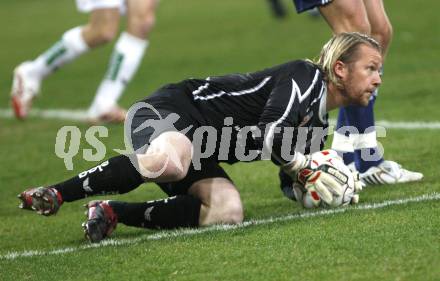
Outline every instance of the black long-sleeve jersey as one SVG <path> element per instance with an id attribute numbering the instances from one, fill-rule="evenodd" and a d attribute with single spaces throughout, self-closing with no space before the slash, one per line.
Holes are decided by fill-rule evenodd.
<path id="1" fill-rule="evenodd" d="M 253 150 L 259 152 L 259 157 L 250 160 L 271 159 L 278 164 L 284 164 L 292 159 L 295 150 L 308 154 L 322 149 L 326 136 L 327 127 L 326 98 L 327 91 L 322 72 L 313 64 L 304 60 L 296 60 L 260 71 L 244 74 L 235 74 L 197 79 L 187 79 L 178 84 L 167 85 L 168 88 L 179 87 L 185 88 L 183 95 L 169 94 L 167 104 L 173 104 L 173 110 L 184 116 L 189 116 L 197 121 L 202 125 L 214 127 L 218 131 L 217 146 L 214 155 L 221 162 L 233 163 L 242 160 L 236 154 L 239 143 L 246 147 L 247 151 Z M 225 128 L 232 130 L 230 145 L 226 158 L 222 153 L 219 142 L 229 137 Z M 146 100 L 167 99 L 166 90 L 152 96 Z"/>

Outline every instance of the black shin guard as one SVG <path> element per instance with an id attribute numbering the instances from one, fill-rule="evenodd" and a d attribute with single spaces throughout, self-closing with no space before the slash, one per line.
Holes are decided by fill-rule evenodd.
<path id="1" fill-rule="evenodd" d="M 77 200 L 88 196 L 102 194 L 126 193 L 134 189 L 144 182 L 141 176 L 131 162 L 129 157 L 123 155 L 119 155 L 110 159 L 95 167 L 81 173 L 73 178 L 52 186 L 61 193 L 63 200 L 68 202 Z"/>
<path id="2" fill-rule="evenodd" d="M 143 203 L 128 203 L 116 201 L 109 201 L 109 205 L 113 208 L 118 217 L 118 221 L 130 226 L 142 227 L 154 229 L 172 229 L 182 227 L 195 227 L 199 226 L 199 218 L 201 205 L 201 201 L 197 198 L 189 195 L 179 195 L 179 196 L 167 198 L 162 200 L 151 201 Z"/>

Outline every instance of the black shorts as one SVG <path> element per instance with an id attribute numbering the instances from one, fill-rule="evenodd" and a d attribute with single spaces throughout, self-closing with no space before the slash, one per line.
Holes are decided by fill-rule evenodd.
<path id="1" fill-rule="evenodd" d="M 192 141 L 195 129 L 204 124 L 202 118 L 196 108 L 191 105 L 191 100 L 184 93 L 186 89 L 181 85 L 167 85 L 157 91 L 150 97 L 131 107 L 127 118 L 131 122 L 130 131 L 127 137 L 135 153 L 141 154 L 145 153 L 149 144 L 163 132 L 172 131 L 177 131 L 183 133 Z M 216 160 L 211 157 L 206 159 L 200 159 L 201 169 L 197 170 L 194 167 L 192 161 L 185 178 L 178 182 L 162 183 L 158 183 L 162 190 L 170 196 L 181 194 L 186 194 L 192 184 L 202 179 L 220 177 L 230 180 L 230 178 Z"/>
<path id="2" fill-rule="evenodd" d="M 201 165 L 202 169 L 198 170 L 195 170 L 193 164 L 190 165 L 188 172 L 186 176 L 183 180 L 175 182 L 165 183 L 156 183 L 168 196 L 171 196 L 187 194 L 189 188 L 196 182 L 200 180 L 211 178 L 216 178 L 218 177 L 227 179 L 233 182 L 227 174 L 219 164 L 219 163 L 211 159 L 201 159 Z"/>
<path id="3" fill-rule="evenodd" d="M 295 5 L 297 12 L 297 13 L 301 13 L 307 10 L 312 9 L 316 7 L 322 6 L 327 4 L 331 2 L 333 0 L 294 0 Z"/>

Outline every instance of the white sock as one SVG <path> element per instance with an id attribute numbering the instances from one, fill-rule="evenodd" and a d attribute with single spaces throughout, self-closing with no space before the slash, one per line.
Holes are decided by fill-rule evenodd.
<path id="1" fill-rule="evenodd" d="M 108 111 L 117 104 L 117 102 L 126 87 L 126 85 L 132 78 L 136 72 L 142 60 L 145 51 L 148 45 L 148 41 L 134 36 L 124 31 L 120 36 L 115 46 L 107 72 L 98 89 L 97 93 L 91 106 L 89 109 L 89 117 L 94 118 Z"/>
<path id="2" fill-rule="evenodd" d="M 60 41 L 56 42 L 52 47 L 38 57 L 28 65 L 30 73 L 36 77 L 42 79 L 49 75 L 55 70 L 65 64 L 73 60 L 89 50 L 89 48 L 83 38 L 81 33 L 82 27 L 75 27 L 65 32 L 62 37 Z"/>

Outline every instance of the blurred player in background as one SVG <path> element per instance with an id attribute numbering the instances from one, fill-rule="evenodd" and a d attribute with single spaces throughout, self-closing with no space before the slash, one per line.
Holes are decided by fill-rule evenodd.
<path id="1" fill-rule="evenodd" d="M 267 0 L 271 10 L 273 14 L 276 18 L 282 18 L 286 17 L 286 9 L 284 5 L 281 0 Z"/>
<path id="2" fill-rule="evenodd" d="M 282 0 L 267 0 L 272 13 L 276 18 L 281 19 L 286 18 L 287 16 L 287 11 L 284 4 Z M 314 18 L 318 18 L 320 15 L 319 11 L 316 7 L 307 11 L 310 16 Z"/>
<path id="3" fill-rule="evenodd" d="M 358 202 L 357 192 L 360 188 L 358 179 L 335 152 L 320 152 L 326 139 L 328 124 L 328 111 L 350 104 L 367 106 L 371 95 L 381 83 L 380 71 L 382 63 L 381 49 L 378 43 L 368 36 L 357 33 L 342 33 L 332 38 L 322 49 L 319 59 L 315 62 L 307 60 L 296 60 L 252 73 L 217 76 L 200 79 L 190 79 L 164 86 L 131 109 L 127 117 L 126 137 L 135 151 L 125 155 L 118 155 L 65 181 L 44 187 L 28 189 L 20 194 L 21 208 L 34 210 L 43 215 L 51 215 L 57 212 L 63 202 L 72 202 L 89 196 L 129 192 L 145 182 L 155 182 L 171 197 L 161 200 L 133 203 L 109 200 L 105 201 L 93 201 L 88 204 L 88 216 L 84 226 L 86 236 L 93 242 L 98 242 L 110 234 L 119 222 L 131 226 L 158 229 L 167 229 L 183 227 L 195 227 L 221 223 L 237 224 L 243 221 L 243 208 L 238 189 L 218 162 L 233 164 L 240 161 L 247 162 L 265 159 L 270 160 L 280 167 L 280 178 L 289 190 L 283 189 L 285 195 L 306 207 L 328 206 L 335 207 Z M 326 159 L 321 166 L 318 159 L 313 156 L 320 153 Z"/>
<path id="4" fill-rule="evenodd" d="M 377 90 L 372 97 L 367 107 L 351 106 L 340 108 L 336 129 L 346 126 L 354 126 L 359 133 L 352 133 L 335 131 L 332 148 L 343 154 L 345 163 L 357 169 L 361 174 L 361 178 L 365 184 L 388 184 L 401 183 L 422 180 L 423 174 L 406 170 L 394 161 L 386 161 L 381 157 L 377 142 L 376 133 L 373 126 L 375 125 L 373 108 L 377 95 Z M 392 27 L 384 8 L 383 0 L 294 0 L 295 5 L 298 13 L 318 7 L 319 11 L 331 28 L 334 34 L 345 32 L 358 32 L 370 35 L 381 44 L 385 59 L 392 37 Z M 377 159 L 366 161 L 362 155 L 378 155 Z"/>
<path id="5" fill-rule="evenodd" d="M 121 33 L 115 45 L 107 71 L 97 90 L 95 97 L 88 111 L 88 119 L 90 123 L 123 122 L 127 111 L 118 106 L 117 102 L 126 87 L 127 83 L 132 79 L 138 68 L 149 43 L 147 38 L 155 22 L 155 12 L 157 0 L 76 0 L 78 11 L 90 13 L 89 22 L 83 26 L 78 26 L 66 31 L 56 43 L 34 60 L 23 62 L 15 68 L 11 96 L 13 109 L 17 118 L 22 119 L 26 117 L 31 107 L 32 101 L 39 93 L 42 81 L 57 69 L 74 60 L 91 49 L 104 45 L 114 40 L 118 34 L 121 14 L 126 14 L 127 22 L 125 31 Z"/>

